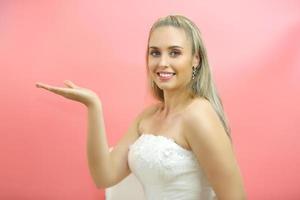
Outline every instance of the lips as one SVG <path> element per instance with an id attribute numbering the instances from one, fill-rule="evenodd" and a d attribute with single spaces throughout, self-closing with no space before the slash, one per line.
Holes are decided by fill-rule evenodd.
<path id="1" fill-rule="evenodd" d="M 168 72 L 160 71 L 162 72 L 157 72 L 157 75 L 170 75 L 168 74 L 174 75 L 177 73 L 173 72 Z"/>
<path id="2" fill-rule="evenodd" d="M 177 74 L 173 72 L 157 72 L 157 74 L 160 80 L 162 81 L 166 81 L 170 79 Z"/>
<path id="3" fill-rule="evenodd" d="M 171 73 L 159 73 L 158 75 L 161 77 L 167 78 L 170 77 L 171 77 L 175 74 Z"/>

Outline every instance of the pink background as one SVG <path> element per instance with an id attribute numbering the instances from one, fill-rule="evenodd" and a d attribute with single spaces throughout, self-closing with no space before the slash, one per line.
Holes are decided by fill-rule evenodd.
<path id="1" fill-rule="evenodd" d="M 230 123 L 237 157 L 244 179 L 248 198 L 252 200 L 293 200 L 300 199 L 300 175 L 299 171 L 300 157 L 299 133 L 300 105 L 300 2 L 291 0 L 265 1 L 254 0 L 250 1 L 176 1 L 172 0 L 158 1 L 98 1 L 91 0 L 57 1 L 0 1 L 0 63 L 1 69 L 0 82 L 1 88 L 0 123 L 0 199 L 13 200 L 17 199 L 28 200 L 39 199 L 48 200 L 61 200 L 104 199 L 104 191 L 96 188 L 89 173 L 86 155 L 87 113 L 83 105 L 35 87 L 35 81 L 63 87 L 63 81 L 68 79 L 79 85 L 94 90 L 103 102 L 106 128 L 110 145 L 114 145 L 127 129 L 130 122 L 145 105 L 152 102 L 146 87 L 146 69 L 144 58 L 148 33 L 153 22 L 159 17 L 171 14 L 182 14 L 193 20 L 200 28 L 208 53 L 210 65 Z"/>

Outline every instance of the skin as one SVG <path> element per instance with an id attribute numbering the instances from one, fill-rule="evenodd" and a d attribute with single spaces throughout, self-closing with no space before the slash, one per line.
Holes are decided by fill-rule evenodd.
<path id="1" fill-rule="evenodd" d="M 244 188 L 242 178 L 230 141 L 215 111 L 209 101 L 203 98 L 198 98 L 194 99 L 189 95 L 189 91 L 185 87 L 191 79 L 192 75 L 192 66 L 198 66 L 199 60 L 198 55 L 192 55 L 191 47 L 191 43 L 186 36 L 184 30 L 169 26 L 156 28 L 153 32 L 149 41 L 149 46 L 148 65 L 151 78 L 164 93 L 164 103 L 161 109 L 160 118 L 163 120 L 175 113 L 182 113 L 184 128 L 184 135 L 187 142 L 196 156 L 200 165 L 203 169 L 217 196 L 218 200 L 246 200 L 246 195 Z M 166 82 L 161 82 L 156 74 L 157 71 L 164 71 L 175 72 L 176 74 L 172 79 Z M 172 47 L 174 45 L 183 47 L 182 48 Z"/>
<path id="2" fill-rule="evenodd" d="M 71 100 L 79 102 L 83 104 L 87 107 L 88 107 L 92 106 L 95 102 L 99 102 L 98 99 L 99 101 L 97 94 L 90 90 L 86 88 L 80 87 L 76 85 L 71 81 L 69 80 L 65 80 L 64 83 L 67 87 L 68 88 L 58 87 L 52 86 L 44 83 L 38 82 L 36 83 L 36 87 L 44 89 L 56 94 L 64 97 Z"/>
<path id="3" fill-rule="evenodd" d="M 184 30 L 168 26 L 166 27 L 160 27 L 154 30 L 151 35 L 149 42 L 148 66 L 151 78 L 156 83 L 158 87 L 164 91 L 164 99 L 165 99 L 163 107 L 161 111 L 161 118 L 167 118 L 171 114 L 181 110 L 192 100 L 189 93 L 185 88 L 189 81 L 192 77 L 192 66 L 198 66 L 199 62 L 198 55 L 192 56 L 190 40 L 186 37 Z M 162 71 L 175 72 L 176 74 L 172 79 L 166 82 L 160 81 L 156 73 L 158 71 Z M 179 46 L 182 48 L 176 47 L 171 47 L 174 46 Z"/>
<path id="4" fill-rule="evenodd" d="M 163 90 L 165 102 L 160 109 L 160 116 L 162 120 L 176 113 L 182 113 L 182 117 L 184 126 L 186 140 L 196 156 L 208 179 L 217 195 L 218 200 L 246 200 L 246 195 L 243 185 L 242 179 L 232 147 L 228 138 L 216 113 L 208 100 L 200 98 L 193 99 L 185 88 L 192 76 L 192 66 L 197 66 L 199 62 L 199 58 L 191 53 L 191 44 L 183 30 L 172 27 L 159 27 L 151 35 L 149 42 L 149 47 L 148 64 L 150 75 L 157 85 Z M 102 104 L 96 93 L 88 89 L 76 85 L 72 82 L 68 80 L 63 83 L 68 87 L 57 87 L 42 83 L 36 83 L 36 86 L 62 96 L 68 99 L 79 102 L 88 107 L 88 122 L 88 145 L 89 165 L 93 179 L 98 188 L 105 188 L 110 187 L 118 183 L 131 173 L 128 164 L 128 147 L 138 139 L 138 125 L 141 120 L 155 111 L 157 106 L 151 106 L 139 114 L 131 124 L 126 134 L 124 134 L 112 151 L 109 153 L 102 112 Z M 176 74 L 170 81 L 164 82 L 160 81 L 156 74 L 157 71 L 166 71 L 175 72 Z M 175 45 L 183 48 L 172 47 L 170 47 Z M 183 113 L 182 110 L 188 107 Z M 158 48 L 151 48 L 154 46 Z"/>
<path id="5" fill-rule="evenodd" d="M 230 142 L 230 140 L 224 129 L 218 116 L 209 101 L 201 99 L 203 100 L 197 100 L 190 108 L 183 118 L 184 122 L 185 137 L 192 150 L 195 154 L 200 165 L 212 186 L 219 200 L 247 200 L 246 195 L 240 170 L 235 155 L 233 147 Z"/>

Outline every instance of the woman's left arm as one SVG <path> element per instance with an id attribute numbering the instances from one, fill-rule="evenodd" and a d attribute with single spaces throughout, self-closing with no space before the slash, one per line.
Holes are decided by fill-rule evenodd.
<path id="1" fill-rule="evenodd" d="M 197 102 L 191 110 L 188 115 L 185 116 L 185 123 L 186 127 L 185 136 L 192 150 L 195 154 L 201 167 L 203 170 L 208 180 L 215 192 L 218 200 L 246 200 L 247 198 L 246 193 L 244 189 L 243 182 L 240 170 L 234 154 L 234 150 L 229 138 L 225 131 L 219 118 L 209 101 L 205 101 Z"/>

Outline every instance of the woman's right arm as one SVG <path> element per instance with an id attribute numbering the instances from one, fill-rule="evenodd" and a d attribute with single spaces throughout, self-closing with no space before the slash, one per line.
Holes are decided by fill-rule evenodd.
<path id="1" fill-rule="evenodd" d="M 142 111 L 134 120 L 130 126 L 126 134 L 125 133 L 114 148 L 112 152 L 110 152 L 105 131 L 105 125 L 103 115 L 102 105 L 98 95 L 89 89 L 78 86 L 68 80 L 63 83 L 67 86 L 67 88 L 51 86 L 43 83 L 36 83 L 37 88 L 42 88 L 71 100 L 79 102 L 85 105 L 88 111 L 88 122 L 87 145 L 87 150 L 88 164 L 91 175 L 98 189 L 99 188 L 106 188 L 115 185 L 132 172 L 129 169 L 127 160 L 128 154 L 128 148 L 138 137 L 138 125 L 141 119 L 147 114 L 154 111 L 156 109 L 156 105 L 150 106 Z"/>
<path id="2" fill-rule="evenodd" d="M 157 106 L 155 104 L 148 107 L 138 114 L 131 123 L 126 133 L 122 135 L 121 139 L 117 143 L 110 152 L 107 142 L 104 123 L 101 106 L 96 104 L 88 108 L 89 117 L 88 140 L 88 154 L 90 171 L 97 186 L 97 188 L 107 188 L 115 185 L 121 181 L 131 173 L 128 163 L 128 158 L 129 146 L 134 143 L 139 136 L 139 124 L 142 118 L 156 110 Z"/>
<path id="3" fill-rule="evenodd" d="M 105 125 L 103 115 L 102 107 L 100 103 L 96 100 L 87 107 L 88 120 L 87 147 L 87 154 L 89 170 L 94 182 L 98 188 L 101 187 L 105 187 L 110 180 L 113 172 L 111 170 L 111 162 L 109 148 L 105 131 Z"/>

